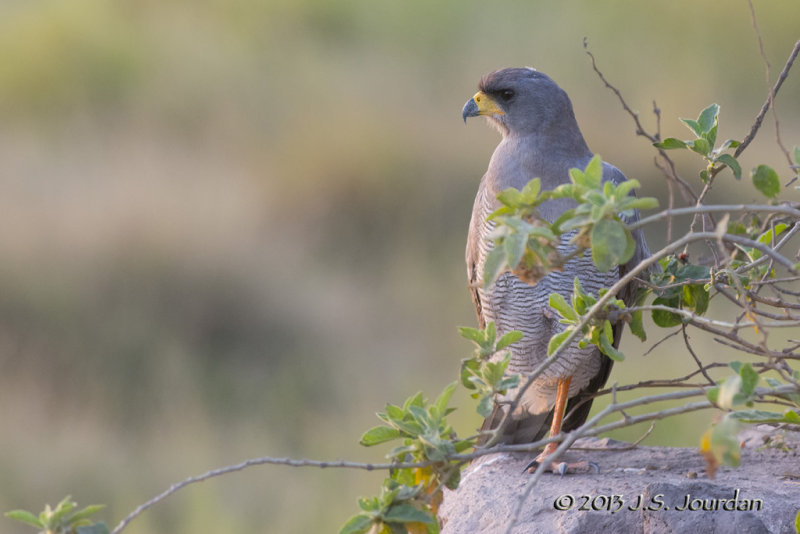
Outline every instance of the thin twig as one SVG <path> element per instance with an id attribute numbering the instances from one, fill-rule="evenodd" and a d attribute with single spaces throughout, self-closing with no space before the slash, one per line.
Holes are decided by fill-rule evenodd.
<path id="1" fill-rule="evenodd" d="M 745 150 L 755 137 L 772 102 L 786 79 L 794 61 L 800 52 L 800 39 L 795 44 L 776 82 L 761 109 L 757 115 L 750 130 L 740 145 L 736 149 L 733 157 L 737 157 Z"/>
<path id="2" fill-rule="evenodd" d="M 752 24 L 757 40 L 759 49 L 765 68 L 765 76 L 768 93 L 768 101 L 772 111 L 775 128 L 776 142 L 784 154 L 791 168 L 794 162 L 787 149 L 781 139 L 780 124 L 775 104 L 775 90 L 770 87 L 770 64 L 765 51 L 761 33 L 758 26 L 755 11 L 752 0 L 748 0 L 750 11 Z"/>
<path id="3" fill-rule="evenodd" d="M 781 204 L 783 205 L 740 204 L 738 205 L 708 205 L 669 209 L 641 219 L 626 226 L 630 231 L 658 221 L 672 217 L 708 212 L 728 213 L 743 212 L 747 213 L 754 212 L 762 212 L 777 213 L 795 218 L 800 220 L 800 209 L 792 205 Z"/>
<path id="4" fill-rule="evenodd" d="M 660 139 L 660 110 L 654 105 L 654 112 L 656 115 L 658 123 L 657 135 L 649 134 L 643 127 L 639 119 L 638 113 L 632 110 L 623 97 L 620 91 L 607 80 L 596 64 L 596 60 L 593 54 L 589 51 L 587 39 L 584 39 L 584 48 L 587 55 L 591 58 L 592 68 L 607 88 L 614 92 L 624 109 L 632 118 L 636 126 L 635 134 L 646 138 L 652 143 L 657 143 Z M 664 160 L 668 162 L 669 172 L 663 169 L 667 178 L 680 185 L 683 196 L 688 201 L 690 197 L 692 201 L 697 201 L 697 196 L 689 184 L 678 175 L 675 169 L 675 165 L 663 149 L 658 149 L 660 155 Z"/>
<path id="5" fill-rule="evenodd" d="M 699 358 L 694 351 L 690 344 L 685 324 L 681 324 L 681 330 L 685 346 L 698 366 L 699 371 L 701 372 L 706 379 L 710 385 L 715 385 L 715 381 L 708 375 L 705 368 Z"/>

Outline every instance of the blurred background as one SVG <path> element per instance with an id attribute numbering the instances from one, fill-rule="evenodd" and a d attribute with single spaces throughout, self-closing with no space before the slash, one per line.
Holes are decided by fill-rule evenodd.
<path id="1" fill-rule="evenodd" d="M 460 110 L 486 72 L 506 66 L 533 66 L 551 75 L 569 94 L 589 146 L 643 184 L 640 194 L 668 200 L 662 176 L 653 166 L 654 152 L 592 70 L 581 44 L 585 36 L 605 75 L 618 87 L 652 132 L 654 99 L 662 110 L 664 136 L 690 137 L 677 117 L 694 117 L 712 101 L 721 104 L 720 138 L 743 138 L 766 96 L 764 71 L 746 2 L 592 2 L 526 2 L 425 1 L 220 0 L 196 1 L 4 0 L 0 6 L 0 508 L 40 509 L 70 493 L 80 504 L 107 503 L 102 518 L 112 527 L 136 506 L 187 476 L 256 456 L 381 461 L 383 451 L 359 447 L 360 433 L 378 422 L 373 413 L 420 390 L 431 398 L 456 377 L 459 361 L 472 347 L 457 335 L 457 325 L 476 325 L 466 285 L 463 252 L 474 193 L 499 136 L 476 119 L 464 127 Z M 270 466 L 254 468 L 187 488 L 136 519 L 126 533 L 334 532 L 357 510 L 356 497 L 377 493 L 383 473 Z M 647 344 L 628 336 L 622 346 L 629 359 L 615 367 L 611 380 L 623 383 L 682 375 L 695 367 L 677 337 L 644 354 L 662 335 L 651 325 Z M 754 2 L 774 80 L 798 36 L 799 6 L 792 2 Z M 713 414 L 703 413 L 658 423 L 647 444 L 695 446 Z M 785 144 L 800 145 L 800 73 L 794 71 L 777 100 Z M 760 136 L 740 159 L 745 172 L 759 163 L 770 163 L 788 178 L 769 117 Z M 711 195 L 711 202 L 763 201 L 746 177 L 738 184 L 726 170 Z M 480 419 L 460 392 L 453 420 L 462 435 L 472 434 Z M 682 175 L 697 184 L 698 158 L 675 153 Z M 702 358 L 720 357 L 720 348 L 698 335 L 693 339 Z M 665 229 L 647 228 L 651 249 L 664 245 Z M 613 435 L 633 440 L 647 429 L 634 427 Z M 0 517 L 0 532 L 28 532 Z"/>

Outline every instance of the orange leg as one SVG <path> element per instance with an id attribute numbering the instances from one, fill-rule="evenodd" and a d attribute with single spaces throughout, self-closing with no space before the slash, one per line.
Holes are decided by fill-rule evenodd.
<path id="1" fill-rule="evenodd" d="M 566 408 L 571 377 L 564 379 L 559 379 L 557 383 L 557 391 L 552 422 L 550 430 L 550 438 L 560 433 Z M 585 461 L 573 463 L 562 462 L 551 465 L 550 470 L 563 476 L 567 473 L 587 473 L 592 471 L 599 473 L 599 466 L 593 462 Z M 558 445 L 555 441 L 547 444 L 543 452 L 524 469 L 527 473 L 533 473 L 544 460 L 554 453 Z"/>
<path id="2" fill-rule="evenodd" d="M 571 376 L 564 379 L 558 379 L 557 386 L 557 391 L 553 417 L 551 426 L 549 436 L 552 437 L 560 433 L 567 402 Z M 556 450 L 558 443 L 552 442 L 547 444 L 545 449 L 540 458 L 545 458 L 550 455 Z"/>

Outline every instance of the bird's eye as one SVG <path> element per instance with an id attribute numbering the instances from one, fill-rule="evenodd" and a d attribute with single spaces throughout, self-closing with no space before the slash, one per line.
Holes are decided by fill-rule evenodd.
<path id="1" fill-rule="evenodd" d="M 515 96 L 515 92 L 512 90 L 508 89 L 500 92 L 500 96 L 503 101 L 505 102 L 509 102 Z"/>

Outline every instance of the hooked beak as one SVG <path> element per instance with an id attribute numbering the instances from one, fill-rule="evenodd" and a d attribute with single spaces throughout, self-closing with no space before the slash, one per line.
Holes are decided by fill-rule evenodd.
<path id="1" fill-rule="evenodd" d="M 485 93 L 481 91 L 479 91 L 465 104 L 462 110 L 462 118 L 466 124 L 466 118 L 483 115 L 505 115 L 505 111 L 502 111 L 495 101 Z"/>

